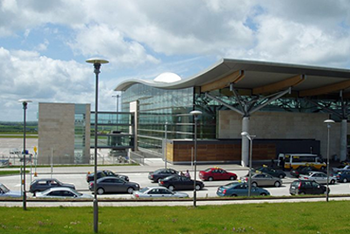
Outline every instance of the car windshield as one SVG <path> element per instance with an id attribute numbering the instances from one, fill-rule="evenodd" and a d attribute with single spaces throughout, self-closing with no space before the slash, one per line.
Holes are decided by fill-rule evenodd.
<path id="1" fill-rule="evenodd" d="M 150 188 L 146 187 L 139 190 L 139 191 L 143 193 L 149 189 Z"/>
<path id="2" fill-rule="evenodd" d="M 211 170 L 211 168 L 209 168 L 203 171 L 207 172 L 210 172 Z"/>
<path id="3" fill-rule="evenodd" d="M 230 187 L 234 185 L 238 184 L 240 183 L 234 182 L 227 184 L 222 187 L 228 188 L 226 187 Z"/>
<path id="4" fill-rule="evenodd" d="M 5 185 L 1 184 L 0 187 L 1 190 L 5 193 L 9 192 L 10 191 Z"/>

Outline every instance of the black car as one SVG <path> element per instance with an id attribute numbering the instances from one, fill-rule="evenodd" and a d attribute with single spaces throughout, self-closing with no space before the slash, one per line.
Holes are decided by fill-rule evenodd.
<path id="1" fill-rule="evenodd" d="M 102 177 L 110 176 L 120 178 L 126 181 L 130 181 L 129 180 L 128 176 L 124 175 L 117 174 L 109 170 L 104 170 L 100 171 L 97 171 L 97 179 L 104 178 Z M 90 181 L 94 181 L 94 173 L 88 173 L 86 177 L 86 181 L 89 183 Z"/>
<path id="2" fill-rule="evenodd" d="M 297 178 L 301 175 L 304 175 L 309 174 L 310 171 L 318 171 L 327 173 L 326 172 L 325 170 L 318 169 L 312 166 L 300 166 L 296 169 L 292 169 L 290 172 L 291 175 Z"/>
<path id="3" fill-rule="evenodd" d="M 166 187 L 170 190 L 193 190 L 194 188 L 194 180 L 190 179 L 190 178 L 185 176 L 173 175 L 159 180 L 159 185 L 162 186 Z M 204 187 L 204 183 L 201 181 L 196 181 L 196 190 L 199 190 L 203 188 Z"/>
<path id="4" fill-rule="evenodd" d="M 153 172 L 149 172 L 148 178 L 152 181 L 154 182 L 158 182 L 160 178 L 161 179 L 162 179 L 172 175 L 177 175 L 178 173 L 177 171 L 173 169 L 168 168 L 166 169 L 159 169 Z"/>
<path id="5" fill-rule="evenodd" d="M 52 178 L 43 178 L 41 179 L 37 179 L 32 182 L 31 182 L 29 191 L 34 194 L 37 192 L 39 192 L 44 191 L 50 188 L 57 187 L 66 187 L 70 188 L 75 189 L 75 186 L 72 184 L 63 183 L 56 179 Z"/>
<path id="6" fill-rule="evenodd" d="M 270 167 L 265 166 L 261 167 L 255 170 L 268 174 L 269 174 L 274 177 L 281 178 L 283 178 L 287 175 L 281 170 L 275 169 Z"/>
<path id="7" fill-rule="evenodd" d="M 107 176 L 99 179 L 95 182 L 97 182 L 97 189 L 96 187 L 97 194 L 112 193 L 127 193 L 132 194 L 135 190 L 139 190 L 140 189 L 140 185 L 136 183 L 123 180 L 123 179 L 115 177 L 111 177 Z M 94 182 L 90 182 L 89 187 L 89 191 L 94 191 Z"/>
<path id="8" fill-rule="evenodd" d="M 290 194 L 293 195 L 312 194 L 325 194 L 327 189 L 327 187 L 316 182 L 312 180 L 296 180 L 292 182 L 290 186 Z"/>

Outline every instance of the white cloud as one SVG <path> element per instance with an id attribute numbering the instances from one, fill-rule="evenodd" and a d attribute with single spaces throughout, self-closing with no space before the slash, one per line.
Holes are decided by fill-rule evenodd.
<path id="1" fill-rule="evenodd" d="M 98 0 L 66 0 L 48 1 L 26 0 L 1 0 L 0 5 L 0 50 L 1 68 L 0 79 L 0 108 L 8 110 L 4 115 L 11 119 L 13 109 L 17 111 L 18 106 L 17 99 L 28 98 L 40 101 L 51 101 L 93 103 L 94 86 L 93 69 L 84 63 L 84 58 L 99 56 L 107 58 L 111 63 L 103 69 L 100 87 L 101 109 L 113 109 L 114 101 L 111 94 L 121 78 L 154 78 L 167 70 L 186 78 L 185 74 L 194 74 L 207 67 L 203 63 L 220 57 L 300 63 L 341 67 L 350 67 L 349 53 L 350 49 L 350 2 L 346 0 L 331 1 L 327 0 L 268 0 L 264 1 L 250 0 L 246 1 L 236 0 L 193 0 L 189 1 L 155 0 L 144 1 L 136 0 L 123 1 L 119 0 L 102 1 Z M 11 44 L 12 39 L 19 43 Z"/>

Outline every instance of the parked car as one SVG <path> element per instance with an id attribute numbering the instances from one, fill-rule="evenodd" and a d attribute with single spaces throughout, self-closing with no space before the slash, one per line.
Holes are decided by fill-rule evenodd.
<path id="1" fill-rule="evenodd" d="M 38 192 L 44 191 L 50 188 L 57 187 L 65 187 L 75 189 L 75 186 L 72 184 L 67 183 L 63 183 L 56 179 L 52 178 L 44 178 L 40 179 L 37 179 L 32 182 L 31 182 L 29 191 L 35 195 Z"/>
<path id="2" fill-rule="evenodd" d="M 301 175 L 305 175 L 309 174 L 310 171 L 317 171 L 326 173 L 326 171 L 321 169 L 318 169 L 312 166 L 300 166 L 296 169 L 292 169 L 290 172 L 291 175 L 297 178 Z"/>
<path id="3" fill-rule="evenodd" d="M 255 170 L 258 171 L 262 172 L 268 174 L 269 174 L 275 177 L 282 178 L 284 178 L 286 175 L 286 173 L 281 170 L 275 169 L 270 167 L 264 166 L 262 167 L 261 167 Z"/>
<path id="4" fill-rule="evenodd" d="M 218 196 L 248 196 L 248 189 L 249 187 L 247 183 L 243 182 L 233 182 L 228 184 L 227 184 L 218 188 L 216 193 L 217 193 Z M 257 187 L 251 186 L 251 196 L 260 196 L 258 195 L 265 196 L 270 195 L 270 193 L 265 189 Z"/>
<path id="5" fill-rule="evenodd" d="M 345 183 L 350 181 L 350 170 L 343 170 L 345 171 L 341 171 L 337 173 L 336 178 L 338 182 L 342 182 Z"/>
<path id="6" fill-rule="evenodd" d="M 265 186 L 272 186 L 279 187 L 282 185 L 282 181 L 280 178 L 274 177 L 268 174 L 264 173 L 256 173 L 251 176 L 251 182 L 252 186 L 258 187 Z M 241 178 L 243 181 L 248 183 L 249 179 L 249 175 L 246 176 Z"/>
<path id="7" fill-rule="evenodd" d="M 178 174 L 178 172 L 176 170 L 168 168 L 164 169 L 159 169 L 153 172 L 149 172 L 148 178 L 152 181 L 154 182 L 158 182 L 159 179 L 161 179 L 165 178 L 169 176 Z"/>
<path id="8" fill-rule="evenodd" d="M 97 171 L 97 179 L 104 177 L 109 176 L 120 178 L 122 178 L 124 180 L 129 181 L 129 177 L 128 176 L 115 173 L 109 170 L 100 170 L 102 171 Z M 94 181 L 94 173 L 88 173 L 86 177 L 86 181 L 89 183 L 90 181 Z"/>
<path id="9" fill-rule="evenodd" d="M 346 170 L 350 170 L 350 165 L 341 165 L 337 167 L 333 167 L 332 170 L 334 173 L 335 173 Z"/>
<path id="10" fill-rule="evenodd" d="M 162 186 L 166 187 L 172 191 L 175 190 L 181 190 L 194 189 L 194 180 L 191 179 L 185 176 L 173 175 L 162 179 L 160 179 L 158 183 L 161 187 Z M 196 190 L 199 190 L 203 188 L 204 187 L 204 183 L 200 181 L 196 181 Z"/>
<path id="11" fill-rule="evenodd" d="M 295 195 L 312 194 L 325 194 L 327 190 L 327 187 L 312 180 L 296 180 L 291 183 L 290 188 L 289 190 L 291 195 Z"/>
<path id="12" fill-rule="evenodd" d="M 112 193 L 126 193 L 133 194 L 134 190 L 139 190 L 140 188 L 139 184 L 132 182 L 126 181 L 121 178 L 113 177 L 102 177 L 96 181 L 97 183 L 97 194 Z M 89 185 L 89 189 L 90 191 L 94 191 L 94 183 L 92 180 Z"/>
<path id="13" fill-rule="evenodd" d="M 312 171 L 307 175 L 302 175 L 298 178 L 305 180 L 313 180 L 321 184 L 326 184 L 327 182 L 327 174 L 326 174 L 322 172 L 316 172 Z M 337 178 L 333 176 L 329 176 L 329 182 L 330 184 L 334 184 L 337 180 Z"/>
<path id="14" fill-rule="evenodd" d="M 200 179 L 205 180 L 213 181 L 214 180 L 235 180 L 237 179 L 237 175 L 234 173 L 228 172 L 221 168 L 215 167 L 213 168 L 209 168 L 205 170 L 199 172 L 199 175 Z"/>
<path id="15" fill-rule="evenodd" d="M 0 197 L 10 197 L 15 198 L 22 197 L 23 193 L 20 191 L 12 191 L 5 186 L 4 184 L 0 183 Z"/>
<path id="16" fill-rule="evenodd" d="M 186 198 L 190 196 L 186 193 L 175 192 L 168 189 L 169 188 L 161 187 L 146 187 L 134 192 L 133 195 L 136 198 Z"/>
<path id="17" fill-rule="evenodd" d="M 92 197 L 91 195 L 87 194 L 80 193 L 74 189 L 66 187 L 52 187 L 54 188 L 50 188 L 42 192 L 37 192 L 36 194 L 36 198 L 51 198 L 76 199 L 91 199 Z"/>

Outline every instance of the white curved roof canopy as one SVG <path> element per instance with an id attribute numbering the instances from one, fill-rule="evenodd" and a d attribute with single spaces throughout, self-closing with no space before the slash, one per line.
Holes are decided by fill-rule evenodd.
<path id="1" fill-rule="evenodd" d="M 126 91 L 132 84 L 139 83 L 154 87 L 165 89 L 180 89 L 189 87 L 210 85 L 216 82 L 227 82 L 228 78 L 232 80 L 231 76 L 235 73 L 239 74 L 240 78 L 235 77 L 234 87 L 238 88 L 255 90 L 256 93 L 270 91 L 274 91 L 288 85 L 292 86 L 292 91 L 298 91 L 301 96 L 312 96 L 329 93 L 335 93 L 341 90 L 350 94 L 350 70 L 346 69 L 342 69 L 312 66 L 266 62 L 228 59 L 223 59 L 206 70 L 194 76 L 172 83 L 161 83 L 147 80 L 135 79 L 130 79 L 119 84 L 114 91 Z"/>

